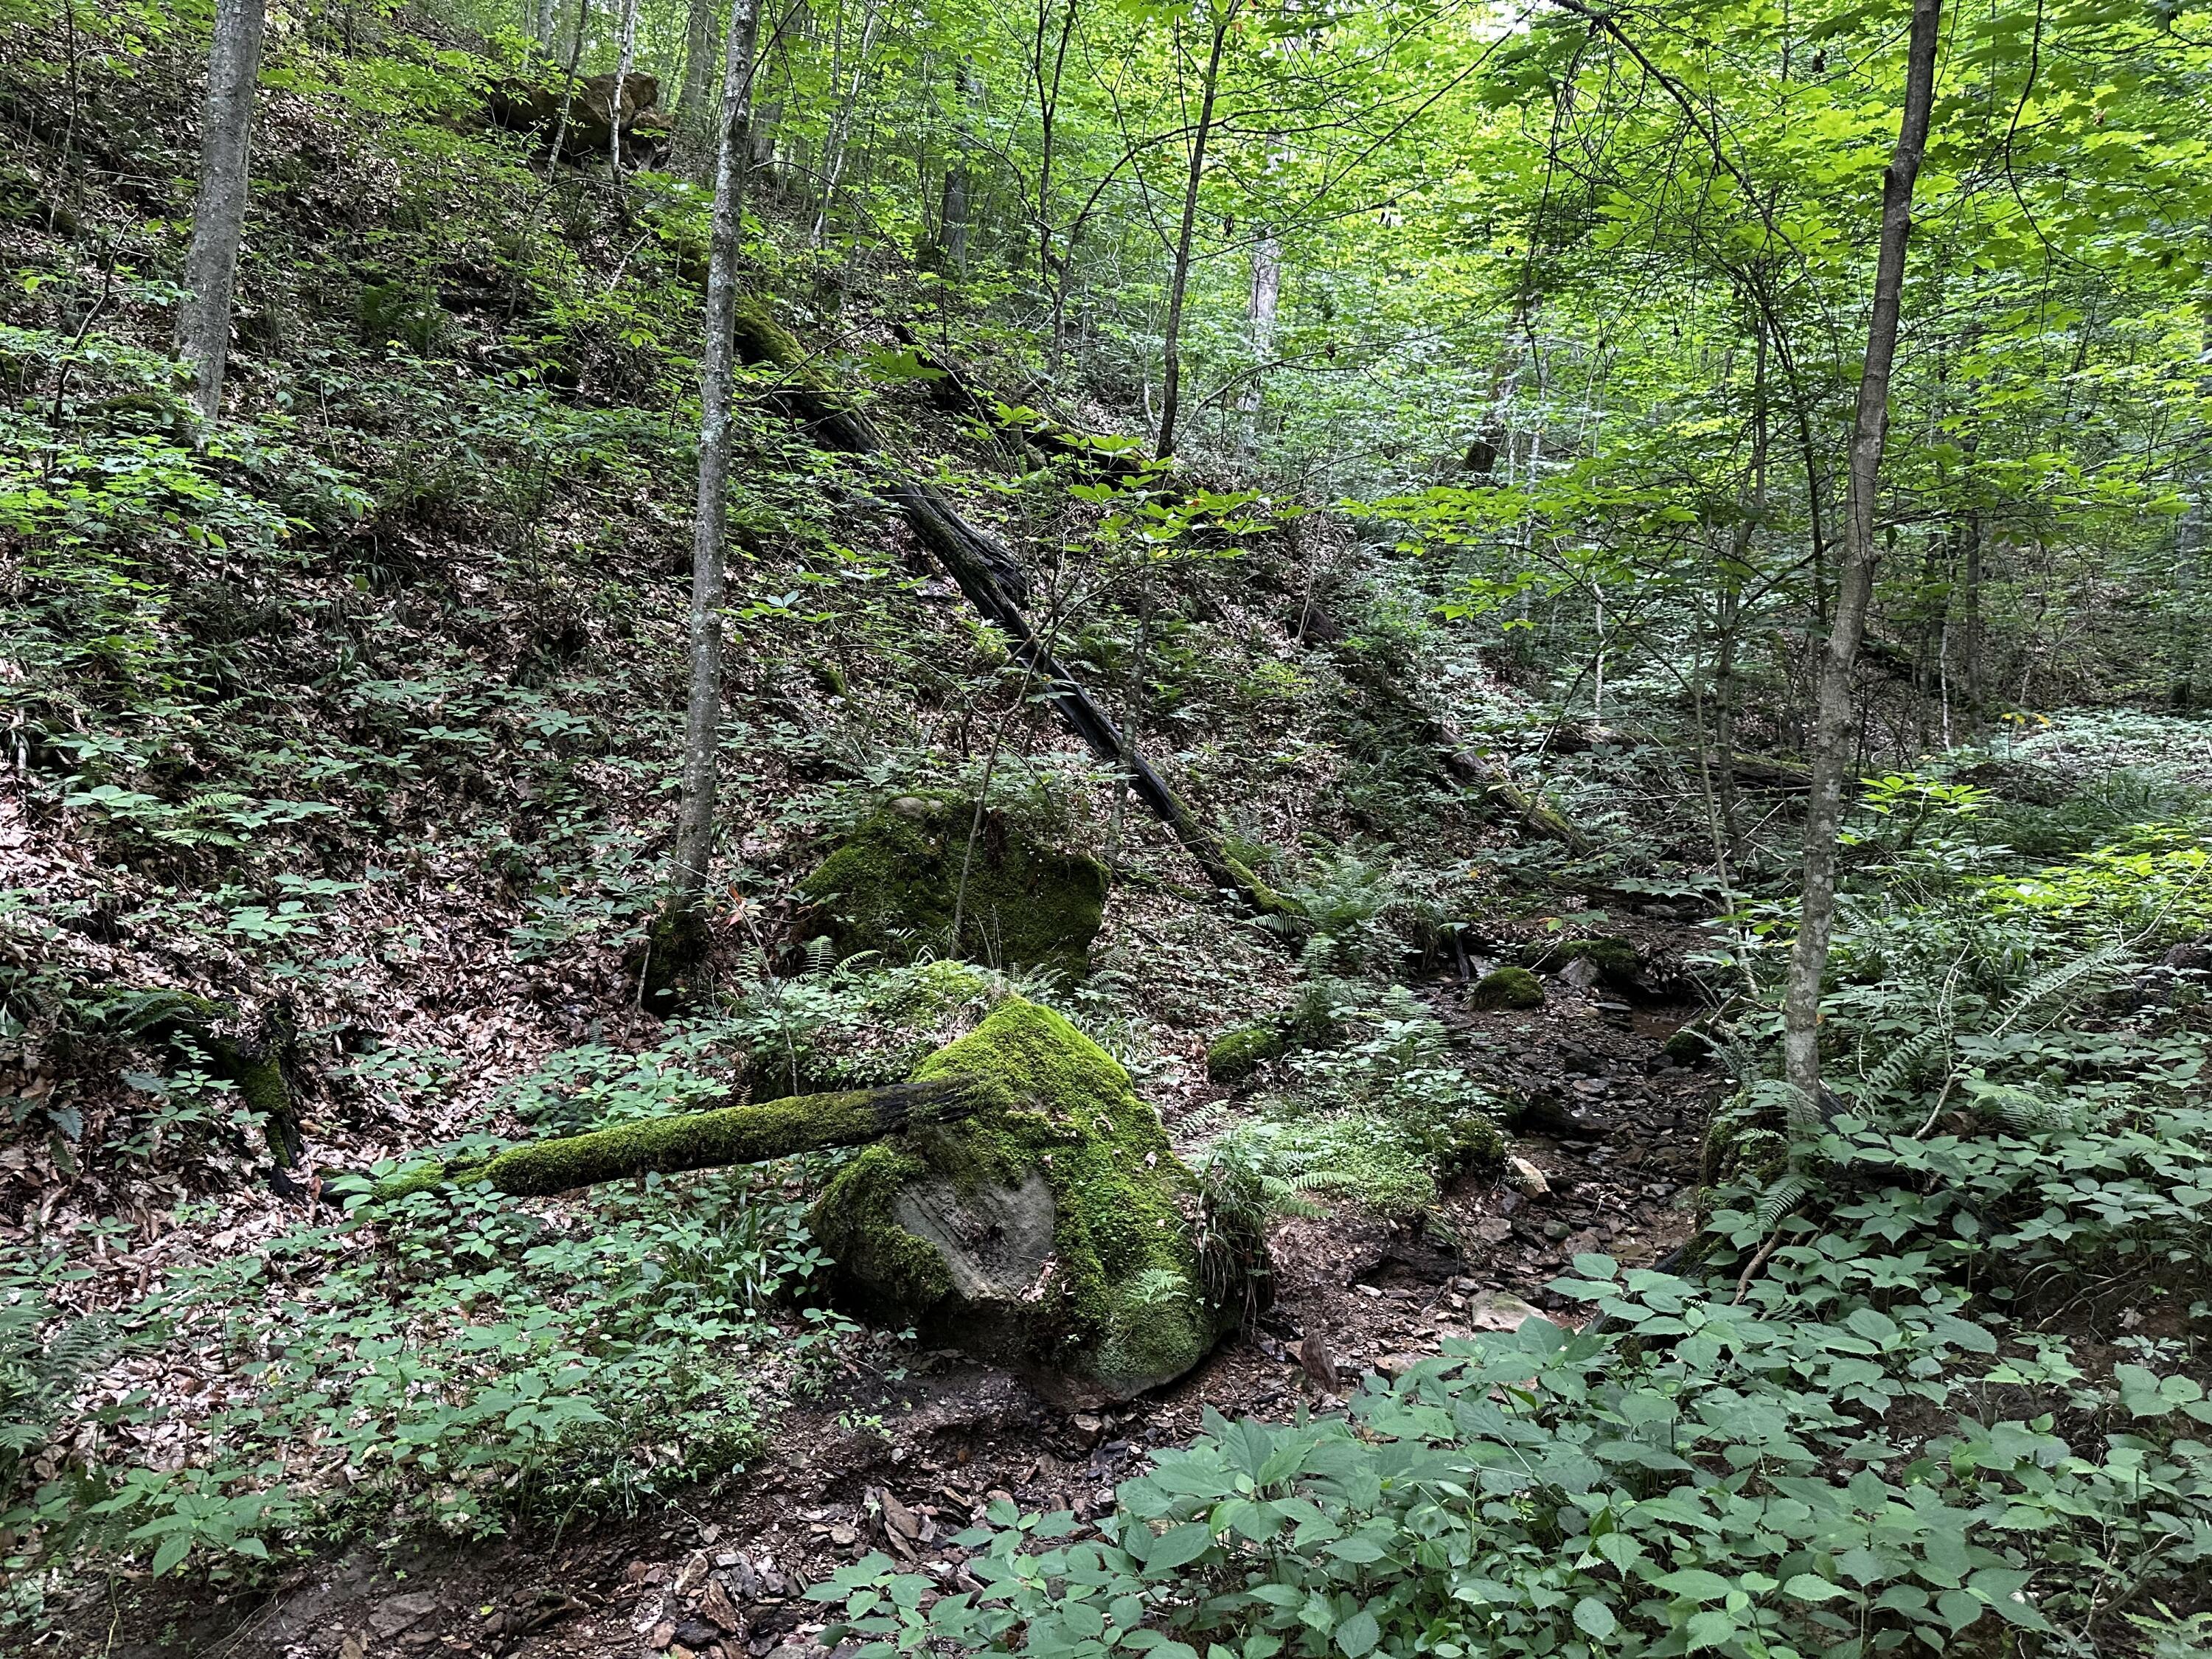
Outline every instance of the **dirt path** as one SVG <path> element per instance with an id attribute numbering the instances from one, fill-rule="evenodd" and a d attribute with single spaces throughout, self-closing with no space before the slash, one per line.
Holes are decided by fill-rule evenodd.
<path id="1" fill-rule="evenodd" d="M 1469 1070 L 1532 1103 L 1511 1152 L 1541 1172 L 1543 1192 L 1512 1170 L 1462 1179 L 1414 1229 L 1341 1215 L 1287 1223 L 1275 1237 L 1276 1304 L 1190 1377 L 1156 1395 L 1097 1414 L 1060 1412 L 1015 1379 L 939 1354 L 829 1406 L 787 1410 L 761 1464 L 642 1519 L 548 1539 L 386 1553 L 367 1549 L 305 1569 L 241 1619 L 236 1605 L 206 1604 L 110 1651 L 118 1659 L 193 1651 L 235 1659 L 362 1659 L 459 1653 L 526 1659 L 667 1654 L 673 1659 L 802 1659 L 821 1614 L 797 1592 L 842 1563 L 878 1548 L 952 1585 L 960 1577 L 960 1553 L 945 1543 L 996 1498 L 1073 1511 L 1080 1523 L 1110 1509 L 1114 1484 L 1140 1469 L 1153 1448 L 1189 1439 L 1206 1413 L 1284 1417 L 1303 1402 L 1324 1411 L 1370 1369 L 1395 1374 L 1451 1336 L 1514 1324 L 1537 1310 L 1569 1320 L 1581 1312 L 1543 1288 L 1581 1250 L 1648 1264 L 1686 1238 L 1704 1126 L 1722 1081 L 1667 1062 L 1662 1045 L 1694 1008 L 1649 1002 L 1637 1008 L 1553 981 L 1543 1008 L 1471 1015 L 1453 985 L 1433 988 L 1431 1002 L 1462 1036 Z M 1316 1335 L 1339 1376 L 1335 1393 L 1315 1382 L 1299 1352 Z"/>

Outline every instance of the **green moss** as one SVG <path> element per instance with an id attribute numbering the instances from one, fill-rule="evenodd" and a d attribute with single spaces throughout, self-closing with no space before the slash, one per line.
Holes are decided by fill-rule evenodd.
<path id="1" fill-rule="evenodd" d="M 1701 1063 L 1713 1050 L 1713 1044 L 1707 1036 L 1693 1027 L 1685 1026 L 1671 1035 L 1663 1045 L 1665 1054 L 1678 1065 L 1690 1066 Z"/>
<path id="2" fill-rule="evenodd" d="M 1280 1057 L 1286 1049 L 1285 1032 L 1273 1024 L 1254 1024 L 1232 1028 L 1218 1035 L 1206 1048 L 1206 1058 L 1208 1079 L 1218 1085 L 1233 1084 L 1249 1077 L 1265 1062 Z"/>
<path id="3" fill-rule="evenodd" d="M 1469 996 L 1470 1006 L 1479 1011 L 1534 1008 L 1544 1001 L 1543 986 L 1536 975 L 1526 968 L 1508 965 L 1494 970 L 1478 981 Z"/>
<path id="4" fill-rule="evenodd" d="M 986 1081 L 962 1077 L 933 1080 L 934 1086 L 860 1090 L 653 1118 L 586 1133 L 527 1143 L 480 1161 L 413 1170 L 378 1186 L 374 1196 L 384 1200 L 444 1183 L 485 1184 L 517 1195 L 542 1195 L 646 1172 L 670 1173 L 768 1161 L 827 1147 L 866 1144 L 896 1126 L 908 1110 L 921 1115 L 952 1103 L 1003 1111 L 1007 1100 Z"/>
<path id="5" fill-rule="evenodd" d="M 816 1233 L 853 1278 L 880 1301 L 915 1293 L 905 1311 L 999 1359 L 1084 1380 L 1113 1394 L 1129 1393 L 1182 1373 L 1209 1351 L 1220 1329 L 1220 1311 L 1205 1297 L 1185 1203 L 1195 1200 L 1195 1181 L 1176 1158 L 1155 1114 L 1137 1098 L 1124 1068 L 1056 1012 L 1016 998 L 916 1068 L 917 1083 L 963 1079 L 988 1083 L 1007 1102 L 1006 1109 L 910 1130 L 897 1146 L 871 1149 L 833 1181 L 815 1210 Z M 1034 1294 L 983 1305 L 946 1289 L 915 1251 L 937 1251 L 902 1226 L 893 1212 L 901 1190 L 920 1179 L 949 1182 L 957 1192 L 1012 1189 L 1041 1174 L 1054 1203 L 1050 1267 Z"/>
<path id="6" fill-rule="evenodd" d="M 1552 961 L 1561 963 L 1585 958 L 1590 960 L 1607 981 L 1622 984 L 1632 980 L 1643 966 L 1641 954 L 1631 941 L 1613 935 L 1571 941 L 1562 945 L 1551 953 Z"/>
<path id="7" fill-rule="evenodd" d="M 698 972 L 708 958 L 712 939 L 704 910 L 696 906 L 681 904 L 672 899 L 657 911 L 647 927 L 640 960 L 634 962 L 634 970 L 639 974 L 640 1005 L 647 1012 L 664 1016 L 678 1011 L 692 996 Z"/>
<path id="8" fill-rule="evenodd" d="M 748 362 L 768 362 L 799 374 L 809 385 L 813 384 L 812 377 L 805 374 L 806 354 L 795 337 L 777 320 L 769 304 L 762 295 L 739 295 L 735 307 L 736 337 L 740 354 Z"/>
<path id="9" fill-rule="evenodd" d="M 264 1121 L 271 1152 L 281 1164 L 292 1161 L 279 1124 L 289 1121 L 294 1108 L 283 1059 L 291 1035 L 289 1024 L 280 1018 L 264 1018 L 256 1034 L 235 1036 L 223 1028 L 237 1028 L 240 1017 L 236 1008 L 191 993 L 163 989 L 138 994 L 117 1011 L 114 1024 L 143 1042 L 162 1046 L 186 1038 L 204 1054 L 213 1074 L 231 1083 L 243 1104 Z"/>
<path id="10" fill-rule="evenodd" d="M 1096 859 L 1038 843 L 995 815 L 988 815 L 969 856 L 974 804 L 951 796 L 904 796 L 870 816 L 799 885 L 802 896 L 822 908 L 826 929 L 842 955 L 874 950 L 892 960 L 908 960 L 922 951 L 973 955 L 1006 965 L 1042 967 L 1079 978 L 1088 973 L 1088 949 L 1102 922 L 1107 873 Z M 957 908 L 961 938 L 952 939 Z"/>

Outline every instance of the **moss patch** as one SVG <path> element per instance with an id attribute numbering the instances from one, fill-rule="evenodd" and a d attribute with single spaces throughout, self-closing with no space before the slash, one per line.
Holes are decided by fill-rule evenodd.
<path id="1" fill-rule="evenodd" d="M 933 1328 L 987 1357 L 1124 1396 L 1181 1375 L 1211 1350 L 1224 1317 L 1205 1293 L 1185 1206 L 1195 1200 L 1195 1180 L 1176 1158 L 1155 1114 L 1137 1097 L 1123 1067 L 1054 1012 L 1016 998 L 917 1068 L 916 1083 L 961 1079 L 989 1083 L 1008 1105 L 956 1122 L 922 1126 L 863 1154 L 834 1180 L 815 1208 L 815 1231 L 862 1298 Z M 970 1194 L 1015 1191 L 1041 1175 L 1052 1197 L 1051 1249 L 1034 1284 L 956 1289 L 939 1251 L 902 1224 L 896 1212 L 902 1196 L 923 1189 Z"/>
<path id="2" fill-rule="evenodd" d="M 1551 952 L 1551 962 L 1560 964 L 1580 959 L 1589 959 L 1607 981 L 1623 986 L 1632 981 L 1642 967 L 1642 955 L 1631 941 L 1617 937 L 1609 936 L 1569 941 Z"/>
<path id="3" fill-rule="evenodd" d="M 1105 868 L 1089 855 L 1054 848 L 1028 836 L 997 812 L 987 812 L 969 856 L 974 805 L 956 797 L 908 795 L 872 813 L 799 886 L 802 896 L 822 908 L 823 924 L 842 956 L 872 950 L 893 961 L 906 961 L 924 951 L 968 957 L 1011 966 L 1043 967 L 1078 978 L 1088 972 L 1088 949 L 1101 924 L 1106 892 Z M 960 938 L 953 939 L 956 908 Z"/>
<path id="4" fill-rule="evenodd" d="M 1231 1028 L 1218 1035 L 1206 1048 L 1206 1060 L 1209 1079 L 1218 1085 L 1231 1085 L 1250 1077 L 1263 1063 L 1280 1057 L 1286 1051 L 1286 1039 L 1283 1030 L 1273 1025 L 1255 1024 Z"/>
<path id="5" fill-rule="evenodd" d="M 1535 1008 L 1545 1000 L 1541 981 L 1528 969 L 1507 965 L 1493 971 L 1477 982 L 1469 994 L 1469 1006 L 1479 1011 Z"/>

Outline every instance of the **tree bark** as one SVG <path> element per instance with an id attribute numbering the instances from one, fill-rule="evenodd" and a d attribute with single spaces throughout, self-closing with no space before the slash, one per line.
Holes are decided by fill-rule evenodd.
<path id="1" fill-rule="evenodd" d="M 1180 335 L 1192 255 L 1196 210 L 1207 143 L 1212 125 L 1220 67 L 1227 33 L 1236 15 L 1237 0 L 1223 0 L 1223 9 L 1215 18 L 1202 85 L 1200 109 L 1191 147 L 1164 334 L 1163 401 L 1156 453 L 1163 461 L 1173 456 L 1179 410 L 1181 379 Z"/>
<path id="2" fill-rule="evenodd" d="M 610 100 L 610 161 L 611 176 L 619 183 L 622 173 L 622 155 L 627 87 L 634 65 L 639 0 L 624 0 L 621 18 L 618 62 Z"/>
<path id="3" fill-rule="evenodd" d="M 177 351 L 191 373 L 191 398 L 203 420 L 213 420 L 219 411 L 230 339 L 232 302 L 248 191 L 251 132 L 265 15 L 264 0 L 218 0 L 204 107 L 200 176 L 177 330 Z"/>
<path id="4" fill-rule="evenodd" d="M 693 542 L 693 586 L 690 620 L 690 678 L 679 817 L 671 879 L 672 910 L 690 910 L 703 891 L 713 843 L 720 711 L 726 495 L 732 441 L 735 323 L 742 233 L 744 173 L 750 156 L 748 113 L 759 0 L 732 0 L 723 82 L 706 308 L 706 337 L 702 373 L 702 419 Z"/>
<path id="5" fill-rule="evenodd" d="M 550 54 L 553 49 L 557 4 L 557 0 L 540 0 L 538 9 L 534 33 L 541 46 Z"/>
<path id="6" fill-rule="evenodd" d="M 957 1078 L 784 1099 L 761 1105 L 735 1105 L 649 1120 L 582 1134 L 526 1143 L 480 1161 L 434 1164 L 403 1172 L 378 1185 L 374 1196 L 383 1201 L 447 1184 L 485 1185 L 514 1195 L 545 1195 L 645 1173 L 666 1174 L 769 1161 L 812 1151 L 868 1144 L 912 1125 L 949 1121 L 1012 1104 L 1002 1088 L 976 1080 Z"/>
<path id="7" fill-rule="evenodd" d="M 678 115 L 688 129 L 696 130 L 708 99 L 714 34 L 714 15 L 712 0 L 690 0 L 686 17 L 684 70 L 676 106 Z"/>
<path id="8" fill-rule="evenodd" d="M 1255 367 L 1239 397 L 1240 450 L 1248 461 L 1257 451 L 1263 402 L 1263 367 L 1273 354 L 1281 283 L 1281 246 L 1270 226 L 1261 225 L 1255 233 L 1250 259 L 1250 285 L 1248 316 Z"/>
<path id="9" fill-rule="evenodd" d="M 1914 188 L 1926 145 L 1932 105 L 1942 0 L 1913 0 L 1900 134 L 1885 176 L 1872 311 L 1850 454 L 1845 535 L 1832 623 L 1820 663 L 1804 841 L 1800 921 L 1784 989 L 1784 1073 L 1808 1111 L 1820 1100 L 1819 1021 L 1821 986 L 1833 933 L 1841 799 L 1856 747 L 1851 678 L 1871 599 L 1877 551 L 1874 513 L 1888 422 L 1889 388 L 1897 340 Z"/>

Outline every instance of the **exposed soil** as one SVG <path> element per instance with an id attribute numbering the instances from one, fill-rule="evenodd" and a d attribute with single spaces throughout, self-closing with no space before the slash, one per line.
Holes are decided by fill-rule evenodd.
<path id="1" fill-rule="evenodd" d="M 1065 1413 L 1014 1378 L 939 1352 L 912 1357 L 903 1374 L 854 1386 L 840 1399 L 785 1413 L 760 1463 L 642 1519 L 495 1543 L 354 1553 L 305 1568 L 258 1599 L 138 1603 L 125 1592 L 108 1619 L 106 1652 L 126 1659 L 193 1652 L 237 1659 L 363 1659 L 446 1653 L 536 1658 L 666 1653 L 675 1659 L 801 1659 L 825 1612 L 799 1593 L 842 1563 L 878 1549 L 953 1585 L 963 1554 L 946 1542 L 997 1498 L 1073 1513 L 1080 1525 L 1110 1510 L 1114 1485 L 1139 1470 L 1155 1447 L 1187 1442 L 1208 1411 L 1282 1419 L 1301 1407 L 1328 1412 L 1371 1370 L 1394 1376 L 1452 1336 L 1513 1326 L 1539 1310 L 1565 1323 L 1588 1314 L 1544 1287 L 1584 1250 L 1648 1265 L 1686 1239 L 1705 1124 L 1723 1083 L 1711 1072 L 1672 1065 L 1662 1047 L 1696 1007 L 1568 982 L 1555 975 L 1540 1009 L 1471 1014 L 1456 980 L 1429 988 L 1427 998 L 1464 1041 L 1468 1070 L 1510 1090 L 1532 1107 L 1510 1152 L 1542 1174 L 1541 1189 L 1515 1165 L 1458 1179 L 1431 1214 L 1410 1227 L 1343 1213 L 1284 1223 L 1274 1237 L 1275 1302 L 1196 1372 L 1153 1395 L 1097 1413 Z"/>

